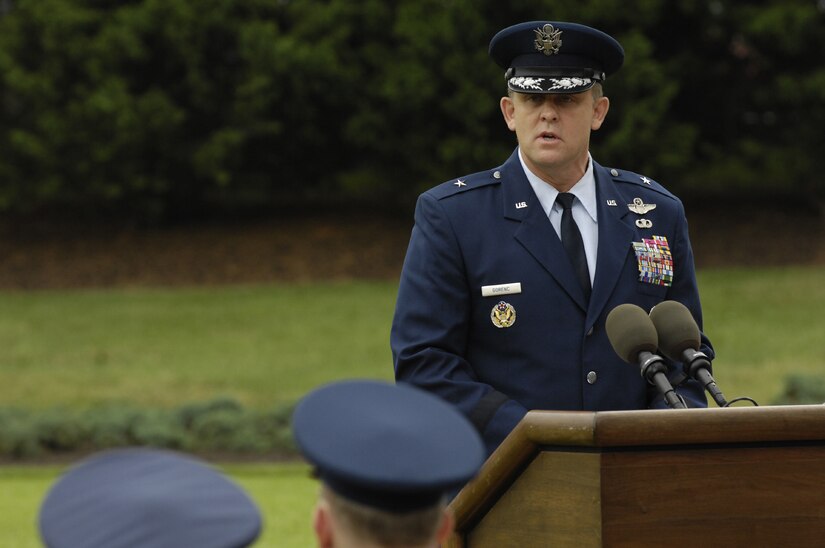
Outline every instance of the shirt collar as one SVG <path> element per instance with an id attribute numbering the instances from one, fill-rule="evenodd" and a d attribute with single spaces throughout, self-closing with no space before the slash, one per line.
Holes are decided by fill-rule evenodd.
<path id="1" fill-rule="evenodd" d="M 586 170 L 582 178 L 568 191 L 578 198 L 593 221 L 597 223 L 596 190 L 592 157 L 588 153 L 588 161 Z M 525 163 L 520 148 L 518 154 L 523 170 L 543 209 L 548 217 L 554 205 L 556 198 L 559 193 L 553 186 L 544 181 L 530 170 Z"/>

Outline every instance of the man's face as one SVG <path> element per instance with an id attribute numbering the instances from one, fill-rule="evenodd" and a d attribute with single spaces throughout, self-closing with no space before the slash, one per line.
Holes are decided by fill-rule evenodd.
<path id="1" fill-rule="evenodd" d="M 564 182 L 571 177 L 576 177 L 570 184 L 574 184 L 583 174 L 585 169 L 591 131 L 600 128 L 610 104 L 606 96 L 595 99 L 592 90 L 574 94 L 530 94 L 516 93 L 501 99 L 501 109 L 509 129 L 515 132 L 524 159 L 531 171 L 551 182 Z"/>

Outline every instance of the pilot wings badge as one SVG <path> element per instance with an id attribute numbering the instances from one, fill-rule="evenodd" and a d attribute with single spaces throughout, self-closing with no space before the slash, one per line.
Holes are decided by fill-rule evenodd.
<path id="1" fill-rule="evenodd" d="M 561 36 L 562 30 L 557 30 L 550 24 L 546 24 L 541 28 L 535 29 L 536 37 L 535 42 L 534 42 L 536 50 L 543 52 L 547 56 L 559 53 L 560 48 L 562 44 Z"/>
<path id="2" fill-rule="evenodd" d="M 631 211 L 640 215 L 643 215 L 656 208 L 656 204 L 645 204 L 642 199 L 637 197 L 633 199 L 633 204 L 628 204 L 628 207 Z"/>

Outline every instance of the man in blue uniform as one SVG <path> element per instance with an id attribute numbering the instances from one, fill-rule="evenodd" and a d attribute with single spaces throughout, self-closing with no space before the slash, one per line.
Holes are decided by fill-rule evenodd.
<path id="1" fill-rule="evenodd" d="M 658 392 L 641 377 L 638 368 L 624 362 L 612 348 L 604 328 L 607 315 L 619 304 L 632 303 L 648 311 L 661 300 L 677 300 L 688 306 L 701 328 L 701 311 L 683 204 L 655 180 L 626 170 L 601 167 L 589 154 L 590 133 L 600 128 L 611 104 L 603 94 L 602 81 L 622 65 L 625 52 L 615 39 L 595 29 L 573 23 L 538 21 L 519 24 L 500 31 L 490 42 L 490 56 L 504 70 L 509 93 L 499 101 L 506 126 L 516 134 L 518 147 L 507 161 L 492 169 L 450 180 L 422 194 L 417 202 L 414 226 L 403 269 L 391 335 L 396 379 L 429 390 L 457 406 L 482 434 L 490 453 L 529 410 L 615 410 L 666 407 Z M 707 406 L 702 388 L 671 365 L 671 381 L 689 408 Z M 702 352 L 714 357 L 709 341 L 702 335 Z"/>

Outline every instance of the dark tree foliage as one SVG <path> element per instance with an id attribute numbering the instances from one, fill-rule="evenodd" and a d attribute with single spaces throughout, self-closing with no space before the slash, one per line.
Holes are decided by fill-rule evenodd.
<path id="1" fill-rule="evenodd" d="M 633 3 L 610 0 L 395 0 L 1 0 L 0 5 L 0 212 L 38 211 L 125 215 L 138 219 L 169 219 L 210 208 L 286 204 L 410 204 L 418 192 L 451 177 L 493 167 L 506 158 L 516 143 L 501 119 L 497 101 L 504 91 L 503 75 L 486 54 L 491 35 L 510 23 L 543 19 L 568 20 L 593 25 L 615 36 L 626 47 L 626 66 L 605 85 L 612 104 L 606 125 L 594 136 L 593 155 L 603 164 L 646 173 L 678 193 L 717 197 L 794 195 L 809 204 L 825 198 L 825 140 L 820 136 L 825 120 L 825 3 L 821 0 L 639 0 Z"/>

